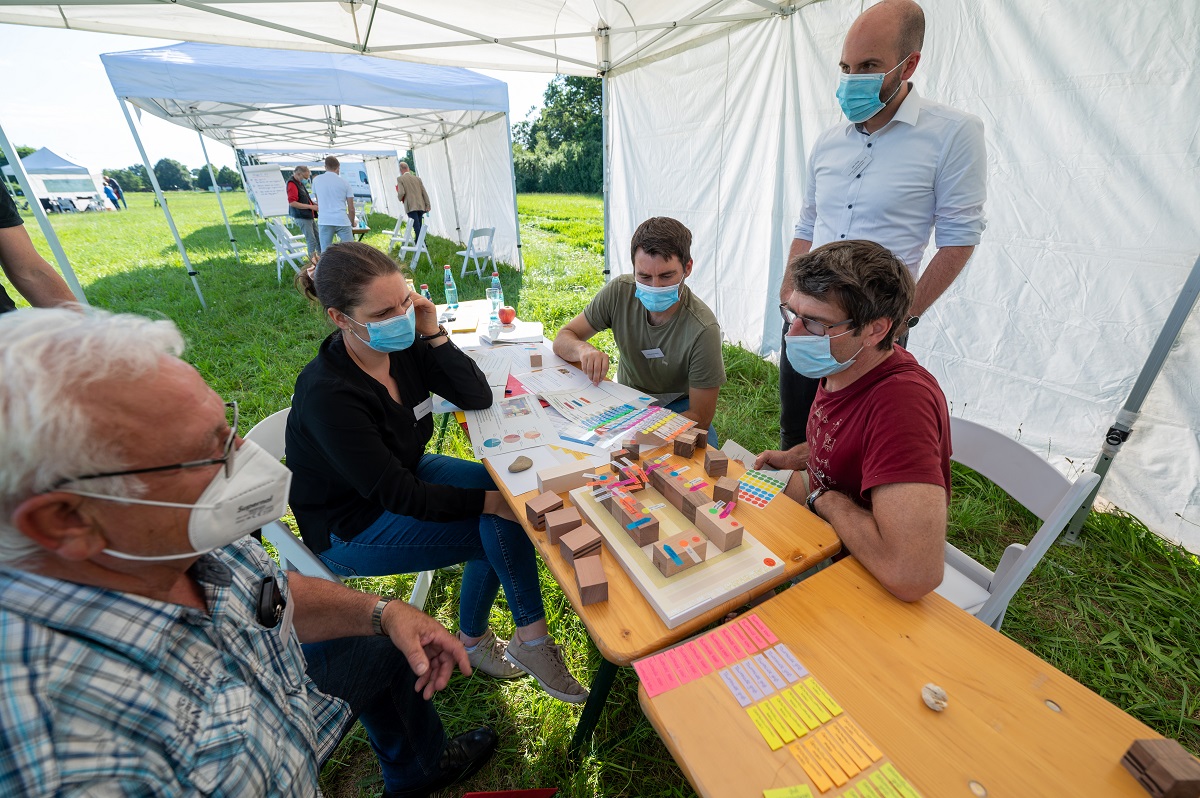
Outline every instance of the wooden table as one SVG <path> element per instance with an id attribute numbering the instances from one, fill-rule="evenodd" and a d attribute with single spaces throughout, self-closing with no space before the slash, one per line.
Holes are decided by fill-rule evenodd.
<path id="1" fill-rule="evenodd" d="M 692 635 L 765 592 L 837 553 L 842 545 L 830 526 L 782 493 L 762 509 L 739 503 L 733 515 L 785 565 L 780 576 L 739 594 L 724 603 L 674 628 L 669 630 L 612 554 L 605 549 L 601 556 L 609 584 L 609 601 L 582 606 L 572 566 L 563 560 L 557 545 L 549 546 L 546 533 L 529 527 L 523 505 L 537 495 L 537 490 L 515 496 L 508 492 L 487 459 L 483 461 L 587 630 L 603 659 L 572 741 L 572 751 L 587 741 L 598 719 L 618 668 Z M 668 462 L 674 468 L 690 462 L 695 473 L 703 473 L 704 450 L 697 449 L 693 458 L 672 457 Z M 667 446 L 640 452 L 643 460 L 666 453 L 671 449 Z M 736 478 L 745 470 L 740 464 L 730 460 L 728 475 Z"/>
<path id="2" fill-rule="evenodd" d="M 988 796 L 1122 796 L 1146 798 L 1146 793 L 1119 763 L 1132 740 L 1162 736 L 1003 636 L 935 594 L 909 605 L 892 598 L 854 558 L 845 559 L 757 607 L 755 611 L 925 798 L 982 795 L 972 791 L 971 782 L 982 785 Z M 640 688 L 641 707 L 700 796 L 761 796 L 763 789 L 812 783 L 785 747 L 772 753 L 716 672 L 650 699 Z M 926 707 L 919 694 L 927 682 L 939 684 L 948 694 L 948 708 L 939 715 Z"/>

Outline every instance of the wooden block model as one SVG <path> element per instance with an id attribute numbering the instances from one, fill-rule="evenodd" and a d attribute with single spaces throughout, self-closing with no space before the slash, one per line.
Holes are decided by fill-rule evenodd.
<path id="1" fill-rule="evenodd" d="M 630 437 L 621 441 L 621 447 L 628 452 L 628 458 L 632 461 L 636 462 L 640 460 L 640 445 L 636 437 Z"/>
<path id="2" fill-rule="evenodd" d="M 560 538 L 559 542 L 561 554 L 566 561 L 573 564 L 575 560 L 588 556 L 599 553 L 602 542 L 601 536 L 591 525 L 584 524 L 568 532 Z"/>
<path id="3" fill-rule="evenodd" d="M 608 600 L 608 583 L 599 554 L 578 558 L 574 563 L 577 585 L 579 589 L 581 604 L 587 605 Z"/>
<path id="4" fill-rule="evenodd" d="M 682 494 L 683 501 L 681 511 L 690 522 L 696 523 L 696 517 L 698 508 L 708 504 L 712 501 L 705 493 L 703 489 L 692 490 L 685 487 L 684 491 Z"/>
<path id="5" fill-rule="evenodd" d="M 545 492 L 527 502 L 525 507 L 528 521 L 535 529 L 544 529 L 546 513 L 563 508 L 563 500 L 553 492 Z"/>
<path id="6" fill-rule="evenodd" d="M 629 451 L 623 447 L 612 451 L 610 454 L 610 466 L 614 474 L 615 473 L 620 473 L 620 471 L 623 466 L 619 461 L 623 458 L 628 459 Z"/>
<path id="7" fill-rule="evenodd" d="M 718 550 L 724 552 L 741 545 L 744 528 L 731 514 L 724 519 L 719 518 L 720 512 L 718 505 L 714 502 L 702 506 L 697 509 L 695 521 L 696 526 Z"/>
<path id="8" fill-rule="evenodd" d="M 582 522 L 579 512 L 574 506 L 547 512 L 545 518 L 547 537 L 550 544 L 557 544 L 564 534 L 581 526 Z"/>
<path id="9" fill-rule="evenodd" d="M 529 364 L 531 368 L 542 368 L 542 355 L 539 353 L 532 353 L 529 357 Z"/>
<path id="10" fill-rule="evenodd" d="M 622 529 L 626 531 L 638 546 L 646 546 L 658 539 L 660 529 L 659 522 L 635 500 L 632 501 L 634 512 L 630 512 L 626 505 L 621 503 L 619 497 L 614 497 L 611 509 L 611 513 Z"/>
<path id="11" fill-rule="evenodd" d="M 705 450 L 707 447 L 707 443 L 708 429 L 703 429 L 693 428 L 688 430 L 685 434 L 693 435 L 694 445 L 696 449 Z"/>
<path id="12" fill-rule="evenodd" d="M 696 535 L 692 535 L 688 537 L 658 541 L 653 544 L 652 560 L 655 565 L 665 577 L 671 577 L 705 560 L 707 552 L 707 546 L 703 539 Z"/>
<path id="13" fill-rule="evenodd" d="M 583 486 L 596 478 L 583 475 L 598 473 L 596 466 L 589 462 L 576 461 L 569 463 L 537 471 L 539 491 L 559 493 L 567 492 Z"/>
<path id="14" fill-rule="evenodd" d="M 739 481 L 732 477 L 724 476 L 718 479 L 713 491 L 713 497 L 715 501 L 722 501 L 729 502 L 736 501 L 739 487 Z"/>
<path id="15" fill-rule="evenodd" d="M 658 476 L 656 488 L 669 503 L 678 510 L 686 514 L 684 497 L 689 491 L 685 484 L 687 480 L 687 475 L 671 476 L 671 472 L 664 470 L 651 472 Z"/>
<path id="16" fill-rule="evenodd" d="M 728 470 L 729 460 L 727 455 L 719 450 L 715 449 L 706 449 L 705 455 L 704 468 L 706 474 L 711 477 L 721 477 L 726 475 Z"/>
<path id="17" fill-rule="evenodd" d="M 690 435 L 685 431 L 673 439 L 673 453 L 678 456 L 683 457 L 690 458 L 694 455 L 695 444 Z"/>
<path id="18" fill-rule="evenodd" d="M 1177 741 L 1168 739 L 1136 739 L 1122 758 L 1121 763 L 1153 798 L 1197 798 L 1200 794 L 1200 762 L 1191 756 Z"/>

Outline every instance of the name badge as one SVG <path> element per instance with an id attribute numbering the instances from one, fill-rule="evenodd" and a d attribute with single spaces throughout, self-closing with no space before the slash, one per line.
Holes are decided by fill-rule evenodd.
<path id="1" fill-rule="evenodd" d="M 659 359 L 664 357 L 664 354 L 660 348 L 654 348 L 652 349 L 642 350 L 643 356 L 648 359 Z"/>
<path id="2" fill-rule="evenodd" d="M 863 172 L 872 160 L 872 156 L 868 153 L 864 152 L 844 170 L 843 174 L 847 176 L 855 176 Z"/>
<path id="3" fill-rule="evenodd" d="M 430 414 L 432 409 L 432 397 L 428 397 L 422 402 L 415 406 L 413 409 L 414 416 L 416 420 L 419 420 Z"/>

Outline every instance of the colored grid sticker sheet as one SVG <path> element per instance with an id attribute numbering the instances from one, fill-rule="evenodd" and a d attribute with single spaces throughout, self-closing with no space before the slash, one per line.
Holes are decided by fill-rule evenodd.
<path id="1" fill-rule="evenodd" d="M 785 488 L 792 472 L 788 471 L 768 472 L 753 470 L 748 470 L 739 478 L 739 486 L 738 499 L 739 503 L 746 503 L 763 509 L 777 495 Z"/>

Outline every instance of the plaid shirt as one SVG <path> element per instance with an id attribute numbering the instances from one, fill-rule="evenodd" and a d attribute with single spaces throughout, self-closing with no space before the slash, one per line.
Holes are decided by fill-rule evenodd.
<path id="1" fill-rule="evenodd" d="M 265 629 L 256 622 L 258 589 L 264 576 L 284 577 L 258 544 L 248 538 L 201 558 L 190 571 L 205 591 L 209 612 L 0 567 L 0 795 L 194 795 L 239 796 L 314 795 L 319 764 L 331 754 L 350 715 L 348 704 L 319 692 L 305 674 L 305 661 L 294 630 L 284 638 L 279 627 Z"/>

